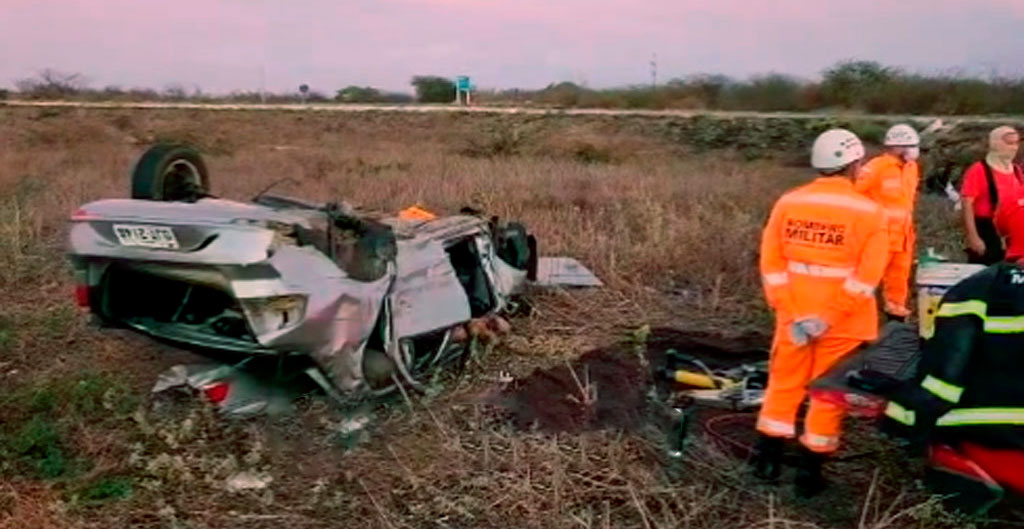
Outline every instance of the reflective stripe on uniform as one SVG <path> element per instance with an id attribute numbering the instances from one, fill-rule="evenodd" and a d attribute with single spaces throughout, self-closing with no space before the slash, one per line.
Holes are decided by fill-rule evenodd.
<path id="1" fill-rule="evenodd" d="M 984 301 L 970 300 L 961 302 L 946 302 L 941 304 L 936 314 L 936 317 L 955 317 L 967 315 L 975 315 L 983 319 L 985 318 L 987 311 L 987 305 Z"/>
<path id="2" fill-rule="evenodd" d="M 779 286 L 787 284 L 789 281 L 788 273 L 784 272 L 777 273 L 768 273 L 763 276 L 764 283 L 770 286 Z"/>
<path id="3" fill-rule="evenodd" d="M 777 436 L 791 437 L 795 436 L 795 424 L 764 417 L 759 417 L 757 423 L 756 429 L 764 433 Z"/>
<path id="4" fill-rule="evenodd" d="M 886 208 L 885 212 L 888 218 L 904 218 L 912 213 L 908 210 L 900 208 Z"/>
<path id="5" fill-rule="evenodd" d="M 796 194 L 784 196 L 783 200 L 788 203 L 801 203 L 825 205 L 846 208 L 864 212 L 873 213 L 879 210 L 879 206 L 868 199 L 850 196 L 842 194 L 822 193 L 794 193 Z"/>
<path id="6" fill-rule="evenodd" d="M 1024 408 L 966 408 L 951 410 L 936 421 L 937 426 L 994 425 L 1001 424 L 1024 425 Z"/>
<path id="7" fill-rule="evenodd" d="M 909 426 L 913 426 L 916 421 L 916 415 L 914 411 L 905 408 L 894 401 L 890 401 L 887 406 L 885 412 L 886 416 L 903 424 Z"/>
<path id="8" fill-rule="evenodd" d="M 788 261 L 788 270 L 793 273 L 817 277 L 832 278 L 846 278 L 853 272 L 854 268 L 846 268 L 836 267 L 806 263 L 795 261 Z"/>
<path id="9" fill-rule="evenodd" d="M 844 283 L 843 288 L 847 291 L 854 294 L 868 296 L 873 296 L 875 289 L 875 287 L 869 284 L 857 280 L 851 277 L 846 279 Z"/>
<path id="10" fill-rule="evenodd" d="M 1024 333 L 1024 317 L 1020 316 L 1009 316 L 1005 317 L 993 316 L 989 316 L 985 318 L 984 325 L 985 332 L 996 334 L 1007 334 Z"/>
<path id="11" fill-rule="evenodd" d="M 836 436 L 826 436 L 805 432 L 801 438 L 801 442 L 811 450 L 820 452 L 825 451 L 833 451 L 837 449 L 839 444 L 839 438 Z"/>
<path id="12" fill-rule="evenodd" d="M 977 300 L 968 300 L 970 301 L 942 303 L 935 317 L 954 317 L 970 315 L 976 316 L 983 321 L 985 332 L 995 334 L 1007 334 L 1024 333 L 1024 316 L 987 316 L 987 303 Z"/>
<path id="13" fill-rule="evenodd" d="M 921 387 L 925 389 L 940 398 L 954 404 L 958 403 L 964 390 L 964 388 L 951 384 L 933 376 L 929 375 L 921 382 Z"/>

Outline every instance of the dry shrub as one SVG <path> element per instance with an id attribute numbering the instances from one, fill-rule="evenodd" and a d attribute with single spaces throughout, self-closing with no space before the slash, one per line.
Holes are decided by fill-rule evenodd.
<path id="1" fill-rule="evenodd" d="M 194 145 L 205 154 L 213 156 L 228 156 L 234 153 L 237 144 L 235 139 L 231 134 L 224 132 L 211 132 L 192 126 L 162 128 L 153 131 L 142 138 L 143 142 L 151 144 L 158 143 L 184 143 Z"/>
<path id="2" fill-rule="evenodd" d="M 787 188 L 810 177 L 809 170 L 783 168 L 771 163 L 744 163 L 715 153 L 685 159 L 677 148 L 643 135 L 644 127 L 602 121 L 523 118 L 447 115 L 235 113 L 207 112 L 140 111 L 130 119 L 141 130 L 158 131 L 158 135 L 194 141 L 214 153 L 209 158 L 215 195 L 244 200 L 279 180 L 275 191 L 322 200 L 346 200 L 371 208 L 395 211 L 416 202 L 448 213 L 470 205 L 504 217 L 522 218 L 538 235 L 545 253 L 578 255 L 617 291 L 638 297 L 647 287 L 675 292 L 707 308 L 741 301 L 762 311 L 755 267 L 759 231 L 774 199 Z M 0 154 L 0 189 L 7 198 L 26 181 L 37 192 L 4 211 L 4 244 L 43 241 L 48 233 L 59 238 L 65 215 L 82 202 L 102 197 L 127 195 L 127 170 L 142 147 L 130 145 L 109 134 L 89 143 L 58 149 L 22 142 Z M 522 155 L 478 158 L 451 154 L 451 146 L 476 133 L 503 130 L 517 138 Z M 29 125 L 49 134 L 68 128 L 62 119 L 32 121 L 30 112 L 10 109 L 0 138 Z M 124 113 L 95 111 L 76 117 L 76 126 L 88 129 L 124 117 Z M 922 229 L 923 244 L 950 248 L 947 222 Z M 925 203 L 922 218 L 949 219 L 941 203 Z"/>
<path id="3" fill-rule="evenodd" d="M 105 125 L 92 120 L 85 119 L 66 122 L 62 116 L 60 119 L 49 120 L 23 124 L 18 130 L 21 136 L 21 141 L 29 146 L 58 151 L 70 150 L 88 145 L 102 144 L 109 141 L 110 131 Z M 57 127 L 53 126 L 53 121 L 61 121 L 64 126 Z"/>
<path id="4" fill-rule="evenodd" d="M 585 164 L 598 163 L 610 163 L 617 164 L 632 160 L 641 160 L 650 155 L 664 154 L 667 150 L 662 143 L 652 138 L 628 133 L 596 129 L 590 127 L 570 126 L 563 130 L 553 131 L 544 138 L 535 150 L 539 155 L 571 160 Z"/>
<path id="5" fill-rule="evenodd" d="M 544 435 L 516 432 L 495 425 L 492 414 L 471 394 L 455 394 L 432 403 L 415 402 L 411 414 L 393 413 L 367 441 L 340 462 L 281 476 L 281 487 L 298 486 L 313 490 L 306 508 L 329 519 L 341 516 L 360 516 L 370 528 L 422 527 L 437 524 L 449 527 L 592 527 L 654 528 L 787 527 L 818 528 L 853 525 L 873 529 L 913 527 L 957 528 L 959 521 L 944 515 L 928 497 L 895 485 L 887 478 L 857 469 L 850 481 L 839 485 L 841 491 L 812 502 L 795 501 L 790 488 L 765 486 L 752 479 L 741 461 L 698 441 L 700 431 L 694 427 L 692 444 L 683 460 L 672 462 L 663 458 L 660 432 L 653 430 L 631 435 L 602 431 L 571 435 Z M 850 473 L 846 465 L 834 472 Z"/>
<path id="6" fill-rule="evenodd" d="M 8 482 L 0 485 L 0 529 L 58 529 L 74 527 L 73 523 L 59 509 L 59 499 L 48 487 L 20 482 Z"/>
<path id="7" fill-rule="evenodd" d="M 318 418 L 277 431 L 266 464 L 275 477 L 271 495 L 230 496 L 215 486 L 260 436 L 218 427 L 205 415 L 185 427 L 187 416 L 151 422 L 151 431 L 131 424 L 75 423 L 76 451 L 111 466 L 127 453 L 141 493 L 121 507 L 74 513 L 76 525 L 257 526 L 325 527 L 356 518 L 369 527 L 472 526 L 561 527 L 769 527 L 796 527 L 810 515 L 793 504 L 770 503 L 769 496 L 740 478 L 735 463 L 708 452 L 689 457 L 688 479 L 667 483 L 658 469 L 658 448 L 643 438 L 596 432 L 576 438 L 510 434 L 478 415 L 473 395 L 497 370 L 525 371 L 548 360 L 558 361 L 620 337 L 622 329 L 647 323 L 686 328 L 768 327 L 756 270 L 758 234 L 772 204 L 783 191 L 811 177 L 809 171 L 765 162 L 747 163 L 717 154 L 684 157 L 648 122 L 624 122 L 620 128 L 589 119 L 525 118 L 514 123 L 490 116 L 442 115 L 141 111 L 131 113 L 94 111 L 36 120 L 32 110 L 0 109 L 0 169 L 0 320 L 14 322 L 17 332 L 0 358 L 0 376 L 17 367 L 26 379 L 69 376 L 87 367 L 121 373 L 141 396 L 158 373 L 172 363 L 196 361 L 139 338 L 86 328 L 74 314 L 56 310 L 70 303 L 70 282 L 62 254 L 67 214 L 86 201 L 128 195 L 128 169 L 142 148 L 125 141 L 125 134 L 171 134 L 216 151 L 208 157 L 215 195 L 242 200 L 283 179 L 275 191 L 320 200 L 347 200 L 375 210 L 395 211 L 416 202 L 439 212 L 453 212 L 468 204 L 505 218 L 521 218 L 538 236 L 544 255 L 574 255 L 595 271 L 609 286 L 590 292 L 551 292 L 534 296 L 537 313 L 517 320 L 518 334 L 471 377 L 475 384 L 411 415 L 394 415 L 358 451 L 342 456 L 327 444 Z M 926 199 L 921 204 L 920 245 L 955 250 L 953 214 L 942 201 Z M 519 150 L 508 155 L 475 157 L 458 154 L 461 138 L 511 125 L 521 127 Z M 47 496 L 19 490 L 18 517 L 0 518 L 10 528 L 21 518 L 60 527 L 62 518 L 46 514 Z M 614 163 L 595 163 L 575 154 L 581 145 L 591 145 Z M 87 139 L 61 135 L 69 126 L 92 132 Z M 63 140 L 49 144 L 31 139 L 23 130 Z"/>

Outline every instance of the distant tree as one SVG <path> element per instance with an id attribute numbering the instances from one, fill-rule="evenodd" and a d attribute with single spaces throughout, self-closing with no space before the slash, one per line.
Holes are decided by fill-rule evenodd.
<path id="1" fill-rule="evenodd" d="M 543 90 L 548 91 L 565 91 L 580 92 L 584 90 L 584 88 L 577 84 L 572 82 L 566 81 L 556 83 L 551 83 Z"/>
<path id="2" fill-rule="evenodd" d="M 416 76 L 412 78 L 411 83 L 415 89 L 418 101 L 425 103 L 449 103 L 455 100 L 455 83 L 450 79 L 438 76 Z"/>
<path id="3" fill-rule="evenodd" d="M 310 88 L 309 88 L 308 84 L 302 84 L 299 88 L 300 95 L 303 102 L 304 103 L 307 101 Z"/>
<path id="4" fill-rule="evenodd" d="M 727 88 L 734 84 L 734 80 L 725 75 L 717 74 L 699 74 L 686 79 L 685 83 L 692 89 L 694 93 L 703 103 L 707 108 L 717 108 L 721 102 L 722 97 Z"/>
<path id="5" fill-rule="evenodd" d="M 130 89 L 127 93 L 128 98 L 134 101 L 151 101 L 159 99 L 159 94 L 154 90 L 146 88 L 137 88 L 139 87 Z"/>
<path id="6" fill-rule="evenodd" d="M 60 72 L 52 69 L 45 69 L 35 77 L 16 81 L 15 85 L 19 92 L 33 98 L 60 98 L 76 94 L 86 88 L 87 84 L 86 80 L 81 74 Z"/>
<path id="7" fill-rule="evenodd" d="M 309 91 L 306 96 L 306 102 L 325 102 L 330 101 L 328 97 L 322 93 L 317 91 Z"/>
<path id="8" fill-rule="evenodd" d="M 7 89 L 0 89 L 0 101 L 3 101 L 8 99 L 9 95 L 9 90 Z"/>
<path id="9" fill-rule="evenodd" d="M 114 85 L 108 85 L 101 90 L 99 94 L 103 100 L 112 100 L 121 99 L 125 96 L 125 91 L 121 87 Z"/>
<path id="10" fill-rule="evenodd" d="M 801 81 L 790 76 L 779 74 L 768 74 L 753 77 L 747 82 L 732 84 L 721 96 L 718 102 L 721 107 L 731 110 L 750 110 L 769 111 L 796 110 L 800 108 L 804 87 Z"/>
<path id="11" fill-rule="evenodd" d="M 383 95 L 378 89 L 370 87 L 363 87 L 352 85 L 338 91 L 335 97 L 335 101 L 351 103 L 373 103 L 383 101 Z"/>
<path id="12" fill-rule="evenodd" d="M 878 90 L 880 86 L 888 83 L 900 75 L 900 71 L 894 68 L 884 66 L 877 62 L 848 60 L 839 63 L 824 72 L 820 88 L 822 97 L 825 103 L 849 107 L 863 106 L 868 96 Z"/>
<path id="13" fill-rule="evenodd" d="M 169 84 L 164 88 L 163 95 L 166 98 L 175 101 L 182 101 L 187 99 L 187 93 L 185 88 L 179 84 Z"/>
<path id="14" fill-rule="evenodd" d="M 398 104 L 411 103 L 415 101 L 415 97 L 407 93 L 388 92 L 382 94 L 381 102 Z"/>
<path id="15" fill-rule="evenodd" d="M 574 82 L 567 82 L 552 83 L 540 92 L 539 99 L 545 103 L 552 104 L 558 106 L 576 106 L 579 102 L 581 97 L 587 90 Z"/>

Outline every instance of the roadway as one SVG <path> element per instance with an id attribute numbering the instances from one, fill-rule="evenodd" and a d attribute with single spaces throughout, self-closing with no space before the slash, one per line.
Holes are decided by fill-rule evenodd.
<path id="1" fill-rule="evenodd" d="M 1006 123 L 1023 120 L 1022 116 L 949 116 L 877 115 L 853 113 L 829 113 L 718 111 L 698 110 L 658 110 L 624 109 L 514 107 L 500 106 L 472 106 L 413 104 L 353 104 L 331 103 L 282 104 L 214 103 L 174 102 L 109 102 L 0 100 L 0 106 L 14 107 L 110 109 L 168 109 L 230 111 L 346 112 L 451 113 L 532 115 L 551 116 L 625 116 L 690 118 L 700 116 L 723 118 L 790 119 L 819 119 L 828 118 L 923 122 L 930 123 L 938 119 L 950 122 Z"/>

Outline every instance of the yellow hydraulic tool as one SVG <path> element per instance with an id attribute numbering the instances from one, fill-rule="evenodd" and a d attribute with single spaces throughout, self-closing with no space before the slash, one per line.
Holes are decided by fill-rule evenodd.
<path id="1" fill-rule="evenodd" d="M 713 376 L 708 374 L 685 370 L 676 370 L 672 372 L 672 379 L 676 382 L 681 384 L 698 388 L 709 389 L 722 389 L 736 386 L 737 382 L 721 377 Z"/>

